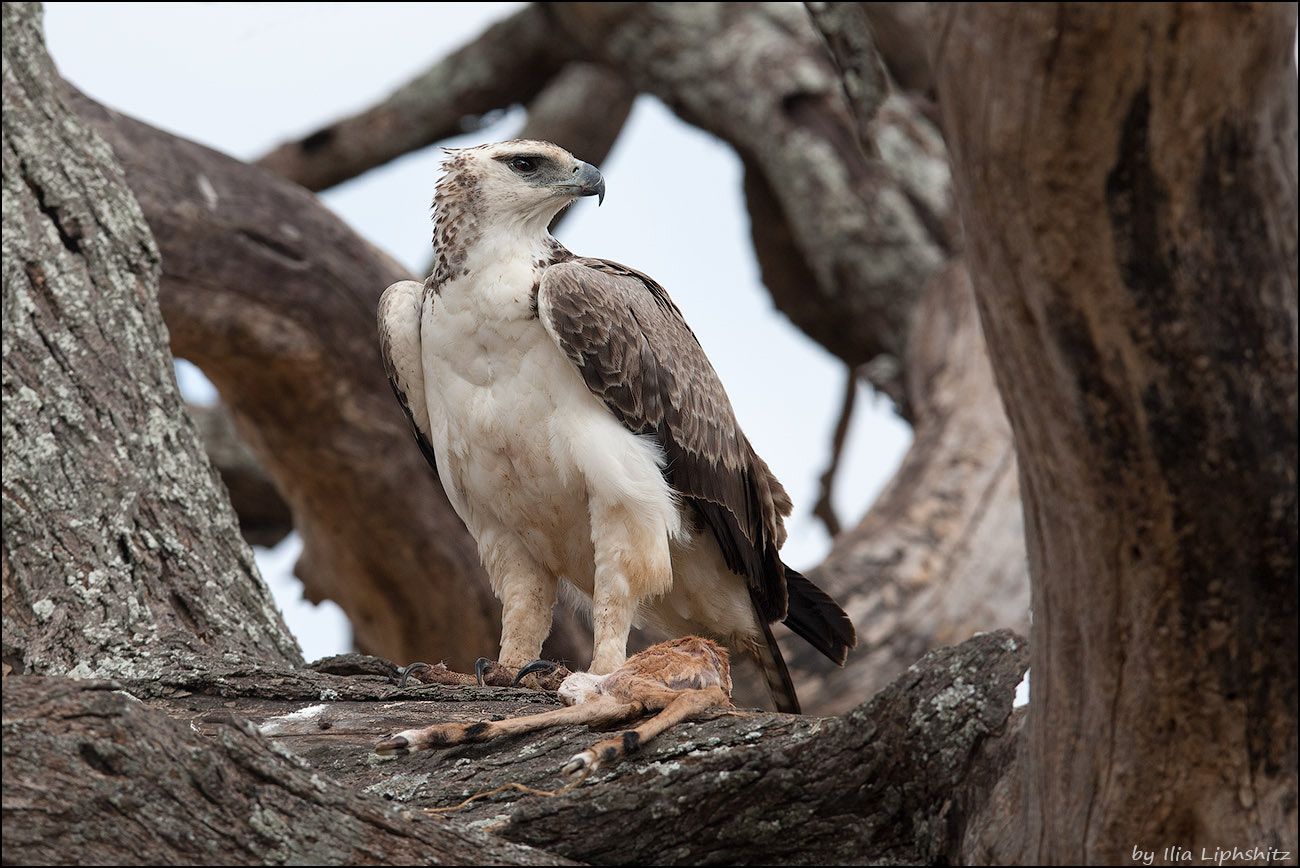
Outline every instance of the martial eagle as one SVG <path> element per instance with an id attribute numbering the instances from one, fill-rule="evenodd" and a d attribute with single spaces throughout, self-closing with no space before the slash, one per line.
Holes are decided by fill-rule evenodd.
<path id="1" fill-rule="evenodd" d="M 589 600 L 594 636 L 592 673 L 610 673 L 625 661 L 629 629 L 643 620 L 674 636 L 697 634 L 717 639 L 760 664 L 778 710 L 798 711 L 793 684 L 768 624 L 780 620 L 838 665 L 857 641 L 850 619 L 830 597 L 779 559 L 792 501 L 739 427 L 727 395 L 692 331 L 664 289 L 647 275 L 612 261 L 575 256 L 547 230 L 556 214 L 580 197 L 605 194 L 599 170 L 549 142 L 520 140 L 449 151 L 434 197 L 435 268 L 426 282 L 402 281 L 385 290 L 378 309 L 381 349 L 394 391 L 415 427 L 417 441 L 470 532 L 502 608 L 501 664 L 519 668 L 540 656 L 562 580 Z"/>

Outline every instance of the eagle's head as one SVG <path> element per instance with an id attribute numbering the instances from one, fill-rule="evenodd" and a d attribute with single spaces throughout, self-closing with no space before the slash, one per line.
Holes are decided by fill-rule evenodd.
<path id="1" fill-rule="evenodd" d="M 595 195 L 603 201 L 605 181 L 598 170 L 550 142 L 530 140 L 516 140 L 461 149 L 449 149 L 443 165 L 444 173 L 436 187 L 434 199 L 434 246 L 437 260 L 431 280 L 439 284 L 466 272 L 478 256 L 500 256 L 505 251 L 514 251 L 514 255 L 539 255 L 555 244 L 547 229 L 556 214 L 579 197 Z"/>
<path id="2" fill-rule="evenodd" d="M 454 214 L 457 220 L 472 219 L 526 233 L 543 232 L 557 213 L 579 197 L 595 195 L 603 202 L 605 187 L 601 172 L 553 143 L 533 140 L 515 140 L 450 151 L 443 165 L 444 174 L 437 186 L 434 200 L 435 220 Z"/>

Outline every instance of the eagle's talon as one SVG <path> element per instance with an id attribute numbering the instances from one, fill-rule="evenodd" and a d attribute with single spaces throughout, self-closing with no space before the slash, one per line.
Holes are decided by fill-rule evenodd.
<path id="1" fill-rule="evenodd" d="M 561 668 L 560 664 L 547 660 L 539 659 L 531 662 L 519 669 L 514 678 L 513 682 L 513 686 L 519 686 L 522 679 L 526 676 L 531 674 L 544 672 L 548 674 L 554 673 Z"/>
<path id="2" fill-rule="evenodd" d="M 487 686 L 485 680 L 485 675 L 490 667 L 494 666 L 495 662 L 483 657 L 476 659 L 475 670 L 478 686 L 482 687 Z"/>
<path id="3" fill-rule="evenodd" d="M 399 688 L 404 688 L 408 679 L 414 672 L 432 669 L 432 665 L 421 662 L 415 662 L 403 667 L 397 668 L 401 676 L 399 683 Z"/>

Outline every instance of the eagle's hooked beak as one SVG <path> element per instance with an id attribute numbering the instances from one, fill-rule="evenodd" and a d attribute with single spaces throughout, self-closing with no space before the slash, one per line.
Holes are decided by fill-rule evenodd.
<path id="1" fill-rule="evenodd" d="M 596 195 L 598 199 L 598 205 L 603 203 L 605 192 L 605 186 L 603 177 L 599 171 L 589 163 L 579 161 L 573 172 L 571 180 L 553 186 L 566 192 L 579 196 L 587 196 Z"/>

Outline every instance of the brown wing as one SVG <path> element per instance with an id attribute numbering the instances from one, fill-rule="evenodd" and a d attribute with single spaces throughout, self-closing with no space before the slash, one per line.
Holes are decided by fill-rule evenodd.
<path id="1" fill-rule="evenodd" d="M 777 552 L 785 537 L 783 519 L 792 509 L 788 495 L 741 431 L 720 380 L 688 325 L 663 288 L 644 274 L 604 259 L 574 258 L 545 268 L 538 289 L 538 314 L 548 332 L 579 370 L 587 385 L 633 433 L 653 435 L 664 450 L 668 483 L 695 509 L 716 538 L 730 569 L 746 578 L 757 609 L 765 621 L 783 620 L 787 609 L 785 570 Z"/>

